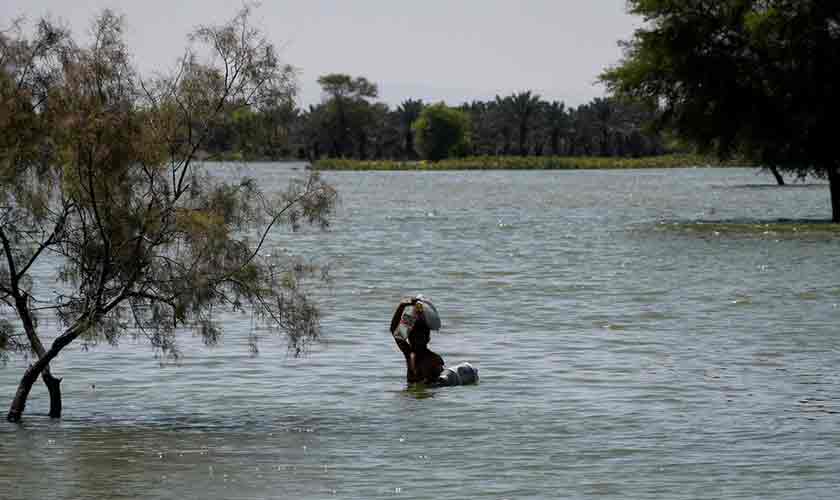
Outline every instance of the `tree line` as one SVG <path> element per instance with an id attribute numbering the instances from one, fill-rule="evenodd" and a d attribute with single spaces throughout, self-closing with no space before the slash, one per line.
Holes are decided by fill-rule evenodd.
<path id="1" fill-rule="evenodd" d="M 323 95 L 322 103 L 303 108 L 297 107 L 290 95 L 278 95 L 256 107 L 239 107 L 214 125 L 206 151 L 213 156 L 240 155 L 245 158 L 274 159 L 293 158 L 315 160 L 322 158 L 344 158 L 364 160 L 411 160 L 419 158 L 415 137 L 415 127 L 424 110 L 443 103 L 426 103 L 421 100 L 407 99 L 394 109 L 379 100 L 378 85 L 364 77 L 341 74 L 327 74 L 318 79 Z M 467 139 L 458 153 L 468 156 L 579 156 L 638 157 L 665 154 L 667 147 L 662 133 L 647 127 L 656 117 L 656 111 L 649 106 L 613 98 L 598 98 L 577 107 L 571 107 L 560 101 L 543 99 L 538 93 L 528 90 L 484 101 L 476 100 L 451 107 L 467 118 Z"/>

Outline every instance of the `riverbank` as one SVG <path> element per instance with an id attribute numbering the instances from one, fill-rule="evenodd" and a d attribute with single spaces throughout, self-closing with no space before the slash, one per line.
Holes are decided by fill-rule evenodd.
<path id="1" fill-rule="evenodd" d="M 655 157 L 633 158 L 603 157 L 525 157 L 493 156 L 473 157 L 442 160 L 438 162 L 375 160 L 366 161 L 342 159 L 324 159 L 313 162 L 312 168 L 316 170 L 345 171 L 456 170 L 571 170 L 614 169 L 672 168 L 738 166 L 751 166 L 744 162 L 734 163 L 730 162 L 722 163 L 712 158 L 698 155 L 664 155 Z"/>
<path id="2" fill-rule="evenodd" d="M 227 151 L 214 153 L 200 152 L 197 156 L 204 161 L 217 162 L 240 163 L 251 163 L 268 162 L 285 163 L 302 161 L 298 158 L 287 156 L 280 156 L 249 153 L 238 151 Z"/>

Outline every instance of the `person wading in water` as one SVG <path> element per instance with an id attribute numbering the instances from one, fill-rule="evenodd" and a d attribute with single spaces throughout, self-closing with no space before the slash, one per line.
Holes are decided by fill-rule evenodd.
<path id="1" fill-rule="evenodd" d="M 440 326 L 440 321 L 436 309 L 429 300 L 421 296 L 410 298 L 405 298 L 401 300 L 392 318 L 390 331 L 398 347 L 405 357 L 407 369 L 407 380 L 408 384 L 440 385 L 439 377 L 444 370 L 444 361 L 439 355 L 428 348 L 431 329 L 438 330 Z"/>
<path id="2" fill-rule="evenodd" d="M 391 320 L 390 331 L 398 347 L 404 356 L 407 368 L 407 383 L 412 384 L 421 384 L 431 387 L 436 387 L 477 384 L 479 380 L 478 369 L 466 362 L 448 368 L 444 367 L 444 361 L 438 354 L 428 349 L 431 330 L 440 330 L 441 324 L 437 310 L 431 301 L 421 295 L 411 298 L 405 298 L 401 300 Z"/>

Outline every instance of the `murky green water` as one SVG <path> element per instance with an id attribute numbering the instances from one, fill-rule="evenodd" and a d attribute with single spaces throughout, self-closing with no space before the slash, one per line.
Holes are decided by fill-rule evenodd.
<path id="1" fill-rule="evenodd" d="M 278 246 L 332 263 L 335 283 L 323 293 L 325 342 L 301 360 L 287 356 L 284 341 L 262 331 L 261 355 L 252 357 L 247 346 L 248 316 L 230 317 L 231 330 L 220 347 L 205 350 L 195 338 L 182 339 L 185 357 L 180 364 L 161 367 L 147 346 L 132 343 L 64 353 L 53 370 L 64 378 L 66 417 L 57 423 L 42 417 L 49 406 L 44 388 L 36 385 L 24 425 L 0 424 L 0 498 L 255 498 L 670 498 L 836 498 L 840 478 L 840 231 L 820 221 L 830 214 L 827 186 L 815 185 L 778 188 L 752 170 L 688 169 L 675 171 L 376 173 L 327 173 L 342 195 L 338 218 L 330 232 L 308 231 L 289 239 L 280 234 Z M 480 386 L 405 392 L 403 361 L 386 331 L 392 309 L 401 295 L 419 291 L 436 300 L 445 326 L 431 346 L 449 362 L 472 361 L 483 375 Z M 12 362 L 0 369 L 0 403 L 8 404 L 24 363 Z M 266 186 L 283 186 L 291 166 L 257 165 L 250 168 Z"/>

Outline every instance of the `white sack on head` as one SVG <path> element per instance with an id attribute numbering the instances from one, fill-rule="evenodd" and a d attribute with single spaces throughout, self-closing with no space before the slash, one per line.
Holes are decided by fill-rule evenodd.
<path id="1" fill-rule="evenodd" d="M 430 300 L 422 295 L 418 295 L 414 298 L 418 301 L 415 307 L 421 311 L 425 321 L 430 330 L 440 330 L 441 326 L 441 321 L 436 308 Z"/>

